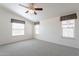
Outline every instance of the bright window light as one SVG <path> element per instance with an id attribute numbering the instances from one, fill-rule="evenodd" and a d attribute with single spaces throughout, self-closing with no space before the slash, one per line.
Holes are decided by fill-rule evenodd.
<path id="1" fill-rule="evenodd" d="M 24 35 L 24 24 L 18 23 L 12 23 L 12 36 L 23 35 Z"/>
<path id="2" fill-rule="evenodd" d="M 74 34 L 75 26 L 75 20 L 73 18 L 72 20 L 68 20 L 62 21 L 62 36 L 65 37 L 74 38 Z"/>
<path id="3" fill-rule="evenodd" d="M 35 25 L 35 34 L 39 34 L 39 25 Z"/>

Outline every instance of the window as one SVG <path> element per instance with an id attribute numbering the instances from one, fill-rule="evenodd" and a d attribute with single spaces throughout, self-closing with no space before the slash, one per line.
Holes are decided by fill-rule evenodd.
<path id="1" fill-rule="evenodd" d="M 12 36 L 23 35 L 24 35 L 24 28 L 25 22 L 20 20 L 12 19 L 11 18 L 12 26 Z"/>
<path id="2" fill-rule="evenodd" d="M 35 34 L 39 34 L 39 25 L 35 25 Z"/>
<path id="3" fill-rule="evenodd" d="M 20 35 L 24 35 L 24 24 L 16 23 L 12 23 L 12 36 Z"/>
<path id="4" fill-rule="evenodd" d="M 74 38 L 74 34 L 75 26 L 75 20 L 73 19 L 71 20 L 66 20 L 62 21 L 62 36 L 65 37 Z"/>

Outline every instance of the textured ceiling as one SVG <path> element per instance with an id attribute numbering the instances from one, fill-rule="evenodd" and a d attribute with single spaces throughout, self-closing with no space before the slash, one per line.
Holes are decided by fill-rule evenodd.
<path id="1" fill-rule="evenodd" d="M 0 5 L 2 5 L 2 6 L 20 15 L 30 20 L 35 21 L 42 20 L 54 17 L 59 16 L 67 12 L 76 11 L 74 10 L 79 10 L 79 4 L 77 3 L 40 3 L 36 4 L 36 7 L 42 7 L 43 9 L 43 11 L 39 11 L 39 13 L 37 10 L 37 15 L 32 14 L 28 13 L 25 13 L 25 12 L 27 9 L 18 5 L 20 3 L 5 3 Z M 27 6 L 28 6 L 27 2 L 26 4 L 23 4 Z"/>

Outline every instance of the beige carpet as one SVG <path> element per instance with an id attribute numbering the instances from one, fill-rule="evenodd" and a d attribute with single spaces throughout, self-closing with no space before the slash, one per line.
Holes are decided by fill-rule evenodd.
<path id="1" fill-rule="evenodd" d="M 68 47 L 59 45 L 52 43 L 52 44 L 44 41 L 33 39 L 31 40 L 30 40 L 19 42 L 13 44 L 2 46 L 0 46 L 0 55 L 5 56 L 74 56 L 72 55 L 76 56 L 79 55 L 79 49 Z"/>

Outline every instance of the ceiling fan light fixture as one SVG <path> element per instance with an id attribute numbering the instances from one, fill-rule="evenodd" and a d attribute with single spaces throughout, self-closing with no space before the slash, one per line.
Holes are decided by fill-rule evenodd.
<path id="1" fill-rule="evenodd" d="M 34 13 L 34 10 L 29 10 L 29 13 Z"/>
<path id="2" fill-rule="evenodd" d="M 30 3 L 28 7 L 24 5 L 20 4 L 18 5 L 28 9 L 25 13 L 26 13 L 30 12 L 28 13 L 33 14 L 37 15 L 37 12 L 35 11 L 42 11 L 44 9 L 42 8 L 37 7 L 34 3 Z"/>

